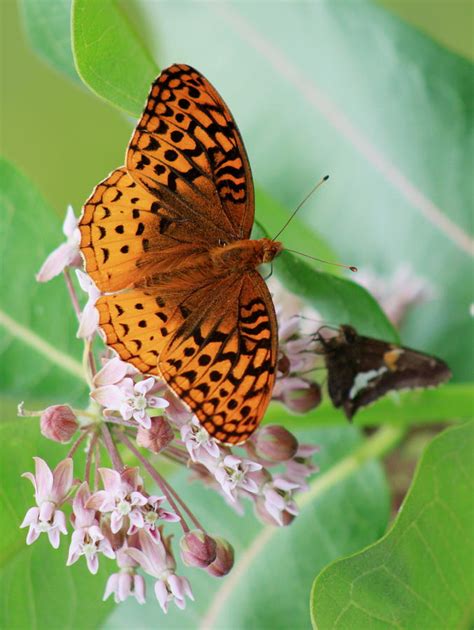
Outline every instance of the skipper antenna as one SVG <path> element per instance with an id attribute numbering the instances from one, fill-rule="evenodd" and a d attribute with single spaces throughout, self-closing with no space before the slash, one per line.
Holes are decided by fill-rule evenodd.
<path id="1" fill-rule="evenodd" d="M 276 235 L 273 237 L 272 241 L 275 241 L 288 225 L 300 209 L 304 204 L 321 185 L 329 179 L 329 175 L 326 175 L 319 181 L 298 205 L 286 222 Z"/>
<path id="2" fill-rule="evenodd" d="M 351 265 L 347 265 L 340 263 L 336 262 L 328 261 L 311 256 L 295 250 L 284 248 L 284 250 L 292 253 L 297 254 L 315 261 L 321 262 L 323 263 L 340 267 L 347 269 L 353 272 L 358 272 L 358 267 Z"/>

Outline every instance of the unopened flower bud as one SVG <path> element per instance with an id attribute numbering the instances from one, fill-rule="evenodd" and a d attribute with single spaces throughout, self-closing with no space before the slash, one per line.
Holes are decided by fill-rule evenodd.
<path id="1" fill-rule="evenodd" d="M 284 376 L 288 376 L 290 372 L 290 360 L 288 356 L 282 352 L 278 360 L 277 367 L 278 372 L 284 377 Z"/>
<path id="2" fill-rule="evenodd" d="M 203 568 L 207 567 L 216 560 L 216 541 L 201 530 L 196 529 L 189 532 L 180 540 L 181 555 L 183 562 L 189 566 Z"/>
<path id="3" fill-rule="evenodd" d="M 273 462 L 282 462 L 291 459 L 295 454 L 298 448 L 298 444 L 297 440 L 293 434 L 283 427 L 278 425 L 270 425 L 260 428 L 253 439 L 255 446 L 255 452 L 259 458 Z"/>
<path id="4" fill-rule="evenodd" d="M 208 573 L 216 577 L 221 577 L 229 573 L 233 566 L 234 562 L 234 551 L 229 542 L 222 538 L 216 536 L 215 540 L 216 544 L 216 559 L 205 569 Z"/>
<path id="5" fill-rule="evenodd" d="M 320 384 L 313 382 L 307 387 L 283 392 L 282 401 L 290 411 L 303 414 L 315 408 L 320 404 L 322 396 Z"/>
<path id="6" fill-rule="evenodd" d="M 41 433 L 47 438 L 59 442 L 64 443 L 69 441 L 78 428 L 79 424 L 75 415 L 70 407 L 66 405 L 55 405 L 47 408 L 41 415 L 40 423 Z"/>
<path id="7" fill-rule="evenodd" d="M 162 416 L 156 416 L 151 418 L 151 428 L 145 429 L 141 424 L 138 428 L 136 441 L 139 446 L 146 448 L 154 453 L 158 453 L 166 447 L 174 438 L 174 433 L 168 421 Z"/>

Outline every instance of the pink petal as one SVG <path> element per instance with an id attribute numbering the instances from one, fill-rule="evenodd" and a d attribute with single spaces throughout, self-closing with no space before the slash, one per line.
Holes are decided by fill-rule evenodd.
<path id="1" fill-rule="evenodd" d="M 140 529 L 143 528 L 144 524 L 143 516 L 140 511 L 135 509 L 130 512 L 128 516 L 130 521 L 132 525 Z"/>
<path id="2" fill-rule="evenodd" d="M 122 361 L 117 357 L 114 357 L 106 362 L 100 371 L 94 376 L 93 383 L 96 388 L 107 385 L 116 384 L 124 378 L 128 372 L 129 364 Z"/>
<path id="3" fill-rule="evenodd" d="M 77 227 L 78 220 L 75 216 L 74 211 L 71 205 L 68 206 L 64 222 L 63 223 L 63 232 L 66 237 L 71 237 Z"/>
<path id="4" fill-rule="evenodd" d="M 139 410 L 141 411 L 134 411 L 133 413 L 133 417 L 137 423 L 138 423 L 146 429 L 150 429 L 152 425 L 151 420 L 151 419 L 148 415 L 144 410 Z"/>
<path id="5" fill-rule="evenodd" d="M 111 529 L 112 533 L 116 533 L 121 529 L 123 521 L 123 516 L 116 511 L 113 511 L 111 517 L 111 523 L 110 521 Z"/>
<path id="6" fill-rule="evenodd" d="M 115 385 L 109 385 L 100 387 L 92 391 L 91 397 L 102 406 L 114 410 L 120 410 L 123 403 L 123 394 L 121 389 Z"/>
<path id="7" fill-rule="evenodd" d="M 78 330 L 76 336 L 83 339 L 92 336 L 96 331 L 98 327 L 99 321 L 99 314 L 95 306 L 95 301 L 89 301 L 82 312 L 80 317 L 80 321 Z"/>
<path id="8" fill-rule="evenodd" d="M 94 285 L 90 277 L 84 272 L 80 270 L 76 270 L 76 274 L 79 284 L 81 288 L 84 292 L 89 293 L 90 288 Z"/>
<path id="9" fill-rule="evenodd" d="M 132 585 L 132 578 L 130 574 L 126 573 L 120 573 L 119 575 L 117 591 L 119 600 L 124 602 L 131 593 Z"/>
<path id="10" fill-rule="evenodd" d="M 37 491 L 36 480 L 34 476 L 31 472 L 24 472 L 26 473 L 22 473 L 21 477 L 26 478 L 31 481 L 35 489 L 35 497 L 37 493 Z"/>
<path id="11" fill-rule="evenodd" d="M 145 604 L 146 600 L 146 590 L 144 578 L 140 575 L 134 575 L 134 592 L 136 599 L 139 604 Z"/>
<path id="12" fill-rule="evenodd" d="M 121 478 L 120 474 L 116 471 L 112 469 L 106 468 L 100 468 L 99 470 L 102 480 L 106 492 L 111 494 L 116 495 L 121 488 Z"/>
<path id="13" fill-rule="evenodd" d="M 57 465 L 53 473 L 53 485 L 51 495 L 51 499 L 58 504 L 61 503 L 68 493 L 72 485 L 73 479 L 73 460 L 70 458 L 66 458 Z"/>
<path id="14" fill-rule="evenodd" d="M 53 528 L 48 531 L 48 536 L 51 546 L 56 549 L 59 548 L 60 542 L 60 533 L 58 529 L 57 528 Z"/>
<path id="15" fill-rule="evenodd" d="M 166 587 L 162 580 L 158 580 L 155 584 L 154 591 L 155 589 L 155 594 L 160 606 L 166 615 L 168 608 L 168 592 Z"/>
<path id="16" fill-rule="evenodd" d="M 20 527 L 21 528 L 23 528 L 29 526 L 34 523 L 37 523 L 39 516 L 39 508 L 37 507 L 32 507 L 30 508 L 29 508 Z"/>
<path id="17" fill-rule="evenodd" d="M 33 527 L 30 527 L 30 528 L 27 535 L 26 541 L 27 545 L 30 545 L 38 539 L 40 533 Z"/>
<path id="18" fill-rule="evenodd" d="M 130 496 L 131 500 L 131 504 L 135 506 L 142 506 L 148 503 L 148 500 L 144 495 L 137 491 L 133 491 Z"/>
<path id="19" fill-rule="evenodd" d="M 108 578 L 105 590 L 103 597 L 103 601 L 107 600 L 110 595 L 115 593 L 117 589 L 118 580 L 119 574 L 115 573 Z"/>
<path id="20" fill-rule="evenodd" d="M 93 510 L 89 510 L 85 508 L 85 505 L 90 496 L 89 488 L 87 482 L 83 482 L 76 493 L 73 502 L 73 510 L 76 517 L 75 527 L 77 529 L 90 526 L 95 521 L 95 515 Z"/>
<path id="21" fill-rule="evenodd" d="M 170 522 L 177 522 L 181 520 L 179 516 L 178 515 L 164 510 L 160 510 L 159 517 L 164 520 Z"/>
<path id="22" fill-rule="evenodd" d="M 86 504 L 86 508 L 95 510 L 103 512 L 107 512 L 112 511 L 115 507 L 115 502 L 114 498 L 109 495 L 109 493 L 104 490 L 102 490 L 95 493 L 87 500 Z"/>
<path id="23" fill-rule="evenodd" d="M 106 557 L 111 559 L 115 559 L 116 555 L 108 539 L 106 538 L 105 538 L 99 542 L 99 549 Z"/>
<path id="24" fill-rule="evenodd" d="M 97 573 L 99 567 L 99 563 L 98 559 L 97 554 L 94 553 L 92 556 L 86 556 L 86 560 L 89 571 L 94 575 Z"/>
<path id="25" fill-rule="evenodd" d="M 54 518 L 53 523 L 56 528 L 63 534 L 67 534 L 67 530 L 66 519 L 65 514 L 60 510 L 56 510 Z"/>
<path id="26" fill-rule="evenodd" d="M 38 457 L 34 457 L 35 465 L 35 476 L 37 489 L 36 498 L 38 504 L 49 498 L 53 485 L 53 475 L 50 469 L 44 460 Z"/>
<path id="27" fill-rule="evenodd" d="M 63 243 L 49 255 L 36 275 L 36 280 L 39 282 L 46 282 L 58 275 L 72 262 L 76 254 L 76 249 L 67 243 Z"/>
<path id="28" fill-rule="evenodd" d="M 147 395 L 148 391 L 152 389 L 155 384 L 155 380 L 152 376 L 148 378 L 139 382 L 135 384 L 135 391 L 143 395 Z"/>
<path id="29" fill-rule="evenodd" d="M 132 468 L 127 468 L 121 473 L 121 477 L 122 483 L 127 485 L 127 490 L 132 493 L 132 496 L 137 493 L 132 492 L 136 490 L 139 485 L 142 485 L 143 482 L 139 474 L 139 471 L 137 467 L 130 467 Z"/>
<path id="30" fill-rule="evenodd" d="M 155 397 L 153 396 L 148 398 L 148 406 L 154 408 L 159 408 L 164 409 L 168 407 L 169 406 L 169 402 L 165 399 L 160 397 Z"/>
<path id="31" fill-rule="evenodd" d="M 170 587 L 172 594 L 179 599 L 184 599 L 184 591 L 180 579 L 176 575 L 172 574 L 168 578 L 168 583 Z"/>

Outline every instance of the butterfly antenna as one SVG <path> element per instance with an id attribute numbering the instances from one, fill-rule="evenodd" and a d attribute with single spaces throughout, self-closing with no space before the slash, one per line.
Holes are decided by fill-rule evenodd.
<path id="1" fill-rule="evenodd" d="M 328 261 L 314 257 L 292 249 L 284 248 L 286 251 L 303 256 L 312 260 L 320 262 L 327 264 L 336 266 L 348 269 L 353 272 L 358 272 L 358 267 L 351 265 L 347 265 L 340 263 L 336 262 Z"/>
<path id="2" fill-rule="evenodd" d="M 305 197 L 299 204 L 293 212 L 287 221 L 277 234 L 273 237 L 272 241 L 275 241 L 278 236 L 283 232 L 299 210 L 304 204 L 321 185 L 329 179 L 329 175 L 326 175 L 319 181 Z"/>

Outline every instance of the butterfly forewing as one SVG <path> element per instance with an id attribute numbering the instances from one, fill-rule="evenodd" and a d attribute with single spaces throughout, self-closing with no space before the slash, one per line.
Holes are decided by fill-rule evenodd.
<path id="1" fill-rule="evenodd" d="M 209 244 L 217 244 L 219 240 L 248 238 L 253 224 L 254 214 L 254 194 L 250 167 L 238 129 L 227 106 L 212 85 L 196 70 L 186 65 L 173 65 L 162 73 L 153 85 L 145 109 L 130 143 L 127 155 L 127 167 L 133 178 L 181 216 L 194 224 L 194 229 L 204 231 Z"/>

